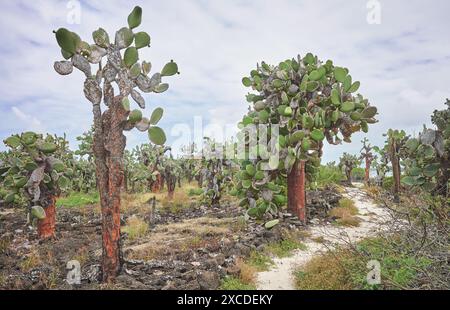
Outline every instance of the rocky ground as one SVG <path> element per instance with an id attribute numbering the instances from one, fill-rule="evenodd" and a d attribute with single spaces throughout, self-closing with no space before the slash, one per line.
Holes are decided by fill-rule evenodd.
<path id="1" fill-rule="evenodd" d="M 124 262 L 122 271 L 114 285 L 106 286 L 99 283 L 100 269 L 99 262 L 101 254 L 101 218 L 94 206 L 86 206 L 82 208 L 58 208 L 57 233 L 55 240 L 40 242 L 36 237 L 35 231 L 26 225 L 26 215 L 16 210 L 0 210 L 0 289 L 164 289 L 218 289 L 221 279 L 227 275 L 235 275 L 240 272 L 235 264 L 238 257 L 246 257 L 252 250 L 261 250 L 266 243 L 281 241 L 284 231 L 300 231 L 306 229 L 295 217 L 288 213 L 280 213 L 281 222 L 271 230 L 264 229 L 262 222 L 251 221 L 246 223 L 242 218 L 243 210 L 237 207 L 227 206 L 208 208 L 200 206 L 194 206 L 173 212 L 156 208 L 155 212 L 148 211 L 125 215 L 122 224 L 126 225 L 128 217 L 137 216 L 145 220 L 149 227 L 148 233 L 136 239 L 130 239 L 127 234 L 123 234 Z M 308 193 L 308 207 L 310 219 L 314 222 L 327 222 L 328 210 L 334 207 L 341 196 L 334 190 L 327 190 Z M 72 260 L 78 260 L 81 264 L 82 283 L 73 287 L 66 282 L 66 263 Z"/>

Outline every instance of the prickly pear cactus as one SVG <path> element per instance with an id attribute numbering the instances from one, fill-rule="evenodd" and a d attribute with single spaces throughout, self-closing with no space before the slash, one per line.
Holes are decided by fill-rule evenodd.
<path id="1" fill-rule="evenodd" d="M 166 140 L 165 132 L 160 128 L 156 126 L 163 114 L 163 110 L 159 107 L 148 118 L 143 116 L 141 110 L 145 108 L 145 100 L 140 92 L 147 93 L 161 93 L 167 90 L 169 85 L 162 82 L 162 78 L 178 74 L 178 67 L 176 63 L 171 61 L 164 66 L 160 72 L 149 75 L 152 68 L 151 63 L 144 61 L 140 62 L 140 49 L 150 46 L 150 37 L 147 33 L 133 31 L 141 24 L 142 12 L 141 7 L 135 7 L 128 18 L 128 27 L 123 27 L 117 31 L 113 41 L 104 29 L 100 28 L 92 33 L 94 43 L 90 44 L 83 40 L 75 33 L 63 28 L 58 29 L 55 33 L 56 39 L 61 49 L 61 53 L 65 60 L 55 62 L 54 67 L 55 71 L 62 75 L 70 75 L 75 67 L 87 77 L 84 86 L 85 97 L 95 106 L 99 106 L 102 100 L 109 107 L 115 95 L 112 84 L 117 83 L 122 99 L 123 110 L 128 117 L 124 129 L 129 130 L 135 128 L 143 132 L 147 131 L 151 141 L 158 145 L 164 144 Z M 131 110 L 131 105 L 128 97 L 132 98 L 140 109 Z M 94 64 L 98 69 L 93 69 Z"/>
<path id="2" fill-rule="evenodd" d="M 67 168 L 64 162 L 61 158 L 67 144 L 64 138 L 60 138 L 48 135 L 44 137 L 33 132 L 25 132 L 21 134 L 14 135 L 4 140 L 4 144 L 11 150 L 8 156 L 2 164 L 0 169 L 1 181 L 6 190 L 4 196 L 2 197 L 3 203 L 17 205 L 28 209 L 31 221 L 41 220 L 46 217 L 45 209 L 51 204 L 51 200 L 63 190 L 69 189 L 71 184 L 70 178 L 73 176 L 73 170 Z"/>
<path id="3" fill-rule="evenodd" d="M 417 138 L 412 138 L 407 141 L 402 149 L 405 158 L 404 163 L 406 167 L 405 171 L 405 175 L 402 179 L 403 185 L 419 187 L 427 191 L 443 196 L 448 196 L 448 183 L 450 179 L 450 102 L 447 98 L 446 104 L 447 108 L 443 110 L 434 112 L 431 118 L 434 125 L 435 129 L 424 128 Z"/>
<path id="4" fill-rule="evenodd" d="M 347 68 L 335 66 L 331 60 L 323 62 L 309 52 L 305 57 L 287 60 L 274 67 L 263 62 L 248 76 L 243 78 L 244 86 L 252 88 L 256 93 L 248 94 L 247 100 L 250 104 L 250 110 L 239 125 L 244 131 L 254 125 L 279 125 L 279 137 L 268 143 L 267 149 L 247 148 L 247 155 L 251 155 L 251 159 L 244 164 L 237 187 L 242 197 L 241 205 L 248 207 L 250 216 L 259 215 L 269 212 L 276 213 L 286 202 L 284 185 L 286 177 L 296 162 L 305 159 L 307 177 L 312 178 L 320 164 L 324 140 L 333 145 L 351 141 L 351 134 L 360 131 L 367 132 L 369 125 L 376 122 L 377 108 L 370 105 L 368 100 L 356 93 L 360 86 L 360 82 L 354 82 Z M 243 133 L 239 138 L 249 146 L 251 141 Z M 272 171 L 262 170 L 262 165 L 269 166 Z M 279 160 L 275 159 L 275 153 L 279 153 Z M 269 130 L 267 136 L 271 136 Z"/>
<path id="5" fill-rule="evenodd" d="M 352 172 L 354 168 L 358 167 L 360 163 L 360 159 L 355 155 L 352 155 L 347 153 L 343 153 L 342 157 L 340 159 L 339 165 L 340 169 L 343 169 L 347 179 L 347 183 L 351 185 L 352 183 Z"/>
<path id="6" fill-rule="evenodd" d="M 217 143 L 213 140 L 209 138 L 205 138 L 204 147 L 202 157 L 202 173 L 205 173 L 202 177 L 204 181 L 202 199 L 202 203 L 208 206 L 216 206 L 220 204 L 220 201 L 223 196 L 225 191 L 232 180 L 231 176 L 231 172 L 233 164 L 230 159 L 224 159 L 223 157 L 225 146 Z"/>
<path id="7" fill-rule="evenodd" d="M 377 178 L 376 178 L 378 187 L 379 186 L 383 186 L 386 175 L 390 170 L 389 165 L 389 156 L 388 151 L 386 146 L 382 148 L 379 147 L 374 145 L 373 150 L 378 154 L 374 156 L 374 161 L 373 159 L 372 165 L 375 169 L 377 173 Z"/>
<path id="8" fill-rule="evenodd" d="M 370 169 L 372 165 L 372 163 L 375 158 L 373 153 L 372 152 L 373 148 L 370 144 L 368 139 L 364 138 L 361 142 L 363 145 L 361 151 L 360 149 L 361 155 L 359 159 L 365 161 L 365 183 L 367 184 L 369 183 L 370 175 Z"/>
<path id="9" fill-rule="evenodd" d="M 387 133 L 383 135 L 387 137 L 386 145 L 385 147 L 387 151 L 391 165 L 393 174 L 394 182 L 394 201 L 399 203 L 399 193 L 401 189 L 401 165 L 402 153 L 401 151 L 406 142 L 409 138 L 404 130 L 397 130 L 389 129 Z"/>

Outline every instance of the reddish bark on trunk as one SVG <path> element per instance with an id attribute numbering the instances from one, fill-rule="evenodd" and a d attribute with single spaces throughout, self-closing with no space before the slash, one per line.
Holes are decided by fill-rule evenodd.
<path id="1" fill-rule="evenodd" d="M 306 221 L 306 205 L 305 182 L 306 184 L 305 175 L 305 161 L 300 161 L 295 164 L 288 176 L 288 210 L 294 214 L 298 216 L 299 220 L 305 223 Z"/>
<path id="2" fill-rule="evenodd" d="M 39 238 L 43 240 L 55 237 L 55 232 L 56 214 L 55 199 L 54 197 L 50 197 L 49 201 L 49 205 L 45 208 L 46 217 L 42 220 L 38 220 L 37 229 Z"/>
<path id="3" fill-rule="evenodd" d="M 159 193 L 161 190 L 162 178 L 160 174 L 156 175 L 156 180 L 152 183 L 151 190 L 152 193 Z"/>
<path id="4" fill-rule="evenodd" d="M 399 159 L 397 153 L 397 145 L 394 141 L 391 146 L 390 155 L 391 162 L 393 170 L 394 186 L 394 200 L 395 202 L 399 202 L 399 194 L 401 186 L 400 180 L 401 176 L 400 160 Z"/>
<path id="5" fill-rule="evenodd" d="M 113 282 L 120 270 L 121 266 L 120 225 L 120 195 L 124 177 L 123 155 L 126 139 L 123 134 L 124 126 L 128 113 L 123 107 L 121 103 L 122 97 L 114 97 L 109 110 L 102 114 L 99 105 L 94 104 L 94 150 L 96 165 L 96 171 L 100 196 L 102 219 L 102 276 L 104 282 Z"/>
<path id="6" fill-rule="evenodd" d="M 366 165 L 365 168 L 365 184 L 368 185 L 369 185 L 369 180 L 370 176 L 369 175 L 370 171 L 370 167 L 371 163 L 369 159 L 367 157 L 365 160 Z"/>
<path id="7" fill-rule="evenodd" d="M 167 198 L 169 199 L 167 200 L 173 200 L 174 196 L 174 191 L 169 191 L 168 194 Z"/>

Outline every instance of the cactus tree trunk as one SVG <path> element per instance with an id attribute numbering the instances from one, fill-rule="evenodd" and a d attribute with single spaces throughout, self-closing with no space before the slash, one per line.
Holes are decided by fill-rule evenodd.
<path id="1" fill-rule="evenodd" d="M 169 200 L 173 200 L 177 181 L 176 177 L 172 175 L 169 175 L 165 177 L 167 187 L 168 195 L 169 196 L 167 196 Z"/>
<path id="2" fill-rule="evenodd" d="M 43 219 L 38 221 L 37 226 L 38 235 L 41 240 L 43 240 L 55 237 L 55 232 L 56 214 L 55 201 L 55 197 L 51 196 L 48 200 L 48 205 L 45 209 L 46 217 Z"/>
<path id="3" fill-rule="evenodd" d="M 441 161 L 441 169 L 442 173 L 440 177 L 438 178 L 437 182 L 437 186 L 434 192 L 435 195 L 439 195 L 443 197 L 448 197 L 449 193 L 449 189 L 448 186 L 450 179 L 450 161 L 447 159 L 443 158 Z"/>
<path id="4" fill-rule="evenodd" d="M 390 154 L 390 158 L 392 166 L 393 171 L 394 185 L 394 200 L 395 202 L 399 202 L 400 183 L 401 174 L 400 161 L 397 154 L 397 144 L 398 143 L 394 142 L 391 145 Z"/>
<path id="5" fill-rule="evenodd" d="M 306 183 L 305 176 L 305 161 L 298 161 L 293 167 L 291 171 L 288 176 L 288 210 L 294 214 L 298 216 L 299 220 L 305 223 L 306 221 L 306 198 L 305 187 Z"/>
<path id="6" fill-rule="evenodd" d="M 151 192 L 154 193 L 158 193 L 162 190 L 161 189 L 162 178 L 160 174 L 157 174 L 156 176 L 156 180 L 153 181 L 151 185 Z"/>
<path id="7" fill-rule="evenodd" d="M 370 172 L 370 168 L 371 162 L 369 159 L 369 158 L 366 157 L 365 160 L 365 180 L 364 180 L 366 185 L 369 185 Z"/>
<path id="8" fill-rule="evenodd" d="M 121 97 L 115 97 L 109 109 L 102 116 L 99 104 L 94 106 L 94 150 L 96 165 L 96 171 L 100 196 L 102 219 L 102 273 L 104 282 L 112 282 L 120 271 L 121 265 L 120 226 L 120 195 L 124 176 L 123 165 L 123 155 L 126 140 L 123 134 L 124 124 L 127 117 L 127 113 L 123 108 L 121 104 Z"/>

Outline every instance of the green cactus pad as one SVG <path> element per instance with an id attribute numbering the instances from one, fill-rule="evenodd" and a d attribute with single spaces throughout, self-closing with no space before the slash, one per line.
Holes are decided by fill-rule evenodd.
<path id="1" fill-rule="evenodd" d="M 150 44 L 151 39 L 149 35 L 145 32 L 139 32 L 135 34 L 135 47 L 138 49 L 145 47 L 148 47 Z"/>
<path id="2" fill-rule="evenodd" d="M 172 76 L 178 73 L 178 66 L 175 62 L 171 61 L 172 62 L 167 63 L 164 67 L 161 72 L 161 76 Z"/>
<path id="3" fill-rule="evenodd" d="M 153 89 L 154 92 L 157 93 L 162 93 L 168 90 L 169 86 L 169 84 L 165 83 L 161 83 L 163 84 L 160 84 Z"/>
<path id="4" fill-rule="evenodd" d="M 139 55 L 137 49 L 134 47 L 130 47 L 128 48 L 127 48 L 124 54 L 124 62 L 127 67 L 130 68 L 138 61 L 139 57 Z"/>
<path id="5" fill-rule="evenodd" d="M 12 148 L 16 148 L 20 146 L 21 144 L 21 139 L 16 135 L 14 135 L 4 140 L 4 144 Z"/>
<path id="6" fill-rule="evenodd" d="M 152 114 L 150 118 L 150 124 L 152 125 L 156 125 L 161 119 L 163 117 L 164 111 L 162 108 L 156 108 L 152 113 Z"/>
<path id="7" fill-rule="evenodd" d="M 139 110 L 133 110 L 130 114 L 128 118 L 129 122 L 133 124 L 135 124 L 141 121 L 142 119 L 142 112 Z"/>
<path id="8" fill-rule="evenodd" d="M 340 111 L 345 112 L 343 113 L 348 113 L 354 111 L 355 107 L 355 106 L 354 102 L 348 101 L 346 102 L 344 102 L 341 106 Z"/>
<path id="9" fill-rule="evenodd" d="M 36 218 L 40 220 L 42 220 L 46 218 L 46 214 L 44 209 L 40 206 L 33 206 L 31 209 L 31 215 Z"/>
<path id="10" fill-rule="evenodd" d="M 369 119 L 369 118 L 373 118 L 377 113 L 377 108 L 373 106 L 368 106 L 362 113 L 362 118 Z"/>
<path id="11" fill-rule="evenodd" d="M 69 54 L 73 56 L 76 52 L 77 46 L 77 40 L 73 34 L 73 33 L 68 30 L 65 28 L 61 28 L 56 31 L 56 37 L 58 44 L 61 48 L 63 50 Z"/>
<path id="12" fill-rule="evenodd" d="M 150 141 L 155 144 L 158 145 L 164 145 L 164 144 L 166 141 L 166 136 L 164 132 L 161 128 L 154 126 L 156 127 L 150 127 L 148 131 Z"/>
<path id="13" fill-rule="evenodd" d="M 107 48 L 110 44 L 110 41 L 108 33 L 102 28 L 99 28 L 99 29 L 93 32 L 93 39 L 96 45 L 97 45 L 103 48 Z"/>
<path id="14" fill-rule="evenodd" d="M 57 149 L 57 145 L 53 143 L 49 142 L 38 141 L 37 145 L 36 145 L 39 150 L 46 154 L 50 154 L 55 152 Z"/>
<path id="15" fill-rule="evenodd" d="M 338 82 L 344 82 L 347 76 L 347 71 L 343 68 L 339 67 L 335 67 L 334 73 L 335 77 Z"/>
<path id="16" fill-rule="evenodd" d="M 134 40 L 134 35 L 132 31 L 128 28 L 124 27 L 125 28 L 121 28 L 116 34 L 115 41 L 116 46 L 121 49 L 129 47 L 133 42 Z"/>
<path id="17" fill-rule="evenodd" d="M 132 29 L 133 29 L 139 26 L 140 26 L 142 19 L 142 8 L 138 6 L 136 6 L 133 10 L 128 17 L 128 24 L 131 30 Z"/>
<path id="18" fill-rule="evenodd" d="M 323 132 L 322 131 L 318 129 L 314 129 L 311 133 L 310 135 L 312 139 L 318 142 L 323 141 L 325 137 Z"/>

